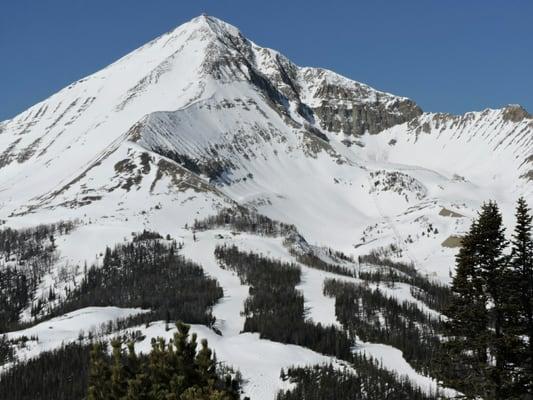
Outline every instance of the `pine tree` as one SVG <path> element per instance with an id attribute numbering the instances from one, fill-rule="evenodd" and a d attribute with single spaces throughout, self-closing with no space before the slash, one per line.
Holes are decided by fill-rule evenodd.
<path id="1" fill-rule="evenodd" d="M 195 368 L 195 362 L 197 343 L 197 338 L 196 334 L 191 335 L 189 340 L 189 334 L 190 326 L 178 321 L 176 324 L 178 331 L 174 336 L 174 343 L 179 359 L 180 366 L 185 380 L 187 382 L 191 382 L 196 383 L 198 378 Z"/>
<path id="2" fill-rule="evenodd" d="M 95 344 L 92 349 L 89 378 L 89 388 L 87 400 L 199 400 L 238 400 L 240 396 L 239 381 L 232 379 L 230 375 L 224 379 L 217 374 L 216 361 L 206 340 L 202 340 L 202 348 L 196 353 L 197 342 L 194 334 L 189 337 L 190 326 L 177 322 L 178 331 L 168 344 L 163 338 L 152 339 L 152 349 L 149 355 L 136 356 L 133 343 L 128 344 L 128 354 L 123 354 L 121 341 L 117 339 L 112 341 L 113 354 L 111 360 L 106 355 L 106 346 L 101 343 Z"/>
<path id="3" fill-rule="evenodd" d="M 216 379 L 216 366 L 212 357 L 212 350 L 208 347 L 208 343 L 206 339 L 201 340 L 201 348 L 196 357 L 195 363 L 199 372 L 200 385 L 212 387 Z"/>
<path id="4" fill-rule="evenodd" d="M 128 383 L 127 394 L 126 392 L 125 400 L 151 400 L 154 398 L 150 396 L 149 390 L 150 386 L 150 382 L 147 374 L 143 373 L 138 373 L 134 378 L 129 380 Z"/>
<path id="5" fill-rule="evenodd" d="M 112 350 L 113 362 L 111 369 L 111 387 L 112 385 L 111 398 L 114 400 L 121 400 L 126 393 L 127 389 L 127 379 L 122 357 L 122 345 L 121 340 L 115 339 L 111 341 Z"/>
<path id="6" fill-rule="evenodd" d="M 112 253 L 110 248 L 108 247 L 106 247 L 105 253 L 103 261 L 103 265 L 106 266 L 111 264 L 112 257 Z"/>
<path id="7" fill-rule="evenodd" d="M 135 351 L 134 342 L 130 342 L 127 344 L 128 352 L 126 360 L 127 361 L 126 370 L 127 379 L 130 379 L 134 377 L 139 373 L 140 366 L 140 362 L 138 357 Z"/>
<path id="8" fill-rule="evenodd" d="M 489 399 L 501 400 L 510 398 L 513 394 L 517 336 L 511 327 L 513 316 L 513 291 L 511 286 L 512 271 L 509 259 L 505 254 L 508 243 L 505 238 L 501 214 L 496 203 L 491 201 L 483 205 L 477 219 L 473 222 L 470 230 L 462 242 L 462 247 L 457 258 L 457 266 L 452 287 L 453 297 L 446 314 L 448 318 L 446 327 L 449 338 L 444 347 L 451 356 L 443 360 L 443 376 L 448 375 L 450 382 L 458 387 L 471 397 L 480 396 Z"/>
<path id="9" fill-rule="evenodd" d="M 444 351 L 439 361 L 441 365 L 441 372 L 449 384 L 460 389 L 466 395 L 472 397 L 485 391 L 486 383 L 484 372 L 487 361 L 487 347 L 488 313 L 486 307 L 486 300 L 478 274 L 476 262 L 477 244 L 479 225 L 477 220 L 474 220 L 468 233 L 462 240 L 462 245 L 456 260 L 456 269 L 452 286 L 452 299 L 448 308 L 445 312 L 447 319 L 445 327 L 448 338 L 443 347 Z"/>
<path id="10" fill-rule="evenodd" d="M 169 363 L 167 346 L 163 338 L 152 339 L 152 348 L 149 355 L 147 371 L 151 385 L 150 398 L 158 399 L 160 398 L 164 399 L 169 393 L 169 383 L 172 378 L 171 364 Z"/>
<path id="11" fill-rule="evenodd" d="M 111 377 L 111 372 L 106 359 L 106 348 L 107 346 L 100 342 L 94 344 L 90 354 L 90 360 L 88 396 L 87 400 L 108 400 L 111 389 L 110 381 Z"/>
<path id="12" fill-rule="evenodd" d="M 518 362 L 521 368 L 521 375 L 518 380 L 518 385 L 533 398 L 533 242 L 532 235 L 533 229 L 532 225 L 533 217 L 524 198 L 520 198 L 517 203 L 516 214 L 515 212 L 516 222 L 515 228 L 512 240 L 512 256 L 513 278 L 512 282 L 514 306 L 513 310 L 516 316 L 513 321 L 516 334 L 526 338 L 515 351 L 519 354 L 519 358 Z"/>
<path id="13" fill-rule="evenodd" d="M 487 366 L 487 370 L 491 385 L 489 397 L 498 400 L 508 398 L 506 391 L 510 384 L 509 367 L 512 358 L 509 351 L 510 336 L 506 335 L 505 328 L 507 307 L 509 299 L 508 286 L 504 283 L 509 279 L 510 266 L 509 259 L 504 253 L 508 243 L 505 238 L 501 214 L 496 203 L 491 201 L 482 206 L 478 221 L 478 229 L 476 237 L 476 252 L 475 259 L 486 297 L 491 329 L 485 332 L 491 357 Z"/>

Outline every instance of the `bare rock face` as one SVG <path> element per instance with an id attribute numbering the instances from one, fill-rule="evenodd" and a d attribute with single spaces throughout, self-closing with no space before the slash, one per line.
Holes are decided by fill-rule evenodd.
<path id="1" fill-rule="evenodd" d="M 422 114 L 422 110 L 410 99 L 379 91 L 365 84 L 351 80 L 327 70 L 314 68 L 302 68 L 300 79 L 304 101 L 310 106 L 317 118 L 321 128 L 331 132 L 342 133 L 346 135 L 358 136 L 365 133 L 376 134 L 395 125 L 409 121 Z"/>
<path id="2" fill-rule="evenodd" d="M 222 81 L 243 80 L 250 82 L 269 99 L 279 112 L 289 117 L 289 102 L 296 103 L 296 112 L 310 124 L 318 123 L 318 127 L 327 131 L 357 136 L 367 132 L 375 134 L 393 126 L 410 120 L 422 114 L 422 110 L 412 100 L 379 91 L 367 85 L 349 79 L 324 69 L 300 67 L 278 52 L 255 45 L 236 30 L 221 29 L 221 25 L 207 18 L 206 31 L 210 31 L 216 39 L 210 44 L 208 54 L 203 66 L 204 72 Z"/>
<path id="3" fill-rule="evenodd" d="M 395 125 L 403 123 L 411 120 L 422 114 L 422 110 L 411 100 L 406 99 L 397 101 L 392 104 L 382 103 L 378 101 L 374 103 L 343 102 L 340 104 L 333 101 L 324 101 L 321 106 L 314 108 L 314 111 L 320 119 L 321 127 L 329 131 L 342 133 L 357 136 L 365 133 L 376 134 Z"/>
<path id="4" fill-rule="evenodd" d="M 531 119 L 532 115 L 527 112 L 522 106 L 518 105 L 509 105 L 503 109 L 503 114 L 502 116 L 504 120 L 514 122 L 519 122 L 525 119 Z"/>

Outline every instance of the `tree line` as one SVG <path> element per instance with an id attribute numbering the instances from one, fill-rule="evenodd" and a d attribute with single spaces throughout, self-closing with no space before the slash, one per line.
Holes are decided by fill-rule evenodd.
<path id="1" fill-rule="evenodd" d="M 0 366 L 4 365 L 4 364 L 13 360 L 14 356 L 14 351 L 10 341 L 8 339 L 6 335 L 0 335 Z"/>
<path id="2" fill-rule="evenodd" d="M 174 338 L 167 343 L 161 338 L 153 339 L 151 351 L 147 354 L 136 354 L 133 342 L 118 338 L 111 339 L 111 346 L 106 342 L 97 341 L 91 342 L 82 341 L 66 344 L 57 349 L 41 353 L 38 357 L 17 363 L 0 374 L 0 392 L 2 399 L 17 400 L 143 400 L 154 399 L 177 400 L 240 400 L 241 380 L 239 372 L 235 373 L 217 361 L 214 353 L 208 346 L 207 340 L 201 341 L 199 350 L 195 334 L 189 335 L 189 326 L 178 322 Z"/>
<path id="3" fill-rule="evenodd" d="M 29 306 L 34 294 L 44 275 L 57 259 L 55 240 L 56 235 L 68 234 L 75 226 L 75 222 L 67 221 L 62 221 L 55 224 L 45 225 L 40 225 L 30 228 L 17 230 L 9 228 L 0 229 L 0 333 L 18 329 L 20 313 Z M 32 315 L 37 315 L 40 310 L 32 306 Z"/>
<path id="4" fill-rule="evenodd" d="M 337 264 L 329 263 L 317 256 L 313 251 L 308 248 L 309 246 L 305 240 L 298 232 L 295 226 L 274 220 L 241 206 L 223 209 L 217 214 L 213 216 L 209 216 L 201 220 L 195 220 L 193 226 L 193 230 L 204 231 L 210 229 L 223 227 L 232 229 L 239 232 L 246 232 L 263 236 L 274 237 L 285 237 L 283 242 L 284 246 L 288 248 L 291 255 L 295 257 L 297 261 L 310 267 L 346 276 L 353 276 L 354 273 L 352 269 Z M 353 262 L 353 260 L 345 254 L 339 251 L 328 250 L 330 258 L 344 261 Z"/>
<path id="5" fill-rule="evenodd" d="M 424 374 L 429 374 L 435 370 L 433 361 L 439 353 L 440 347 L 440 341 L 438 335 L 441 328 L 441 322 L 433 316 L 421 311 L 415 303 L 406 301 L 400 302 L 393 298 L 384 295 L 379 289 L 373 290 L 361 284 L 333 279 L 327 279 L 324 284 L 324 295 L 335 298 L 335 312 L 337 319 L 352 337 L 357 335 L 361 340 L 387 344 L 402 350 L 404 358 L 416 369 Z"/>
<path id="6" fill-rule="evenodd" d="M 223 295 L 223 290 L 215 279 L 208 277 L 200 266 L 186 259 L 178 253 L 179 249 L 175 241 L 164 241 L 159 234 L 147 231 L 135 236 L 131 242 L 117 245 L 112 249 L 106 248 L 101 266 L 94 265 L 87 269 L 80 284 L 69 292 L 64 300 L 50 312 L 49 316 L 61 315 L 82 308 L 92 306 L 111 306 L 150 309 L 150 313 L 138 316 L 131 323 L 140 323 L 161 320 L 171 321 L 180 320 L 212 326 L 215 319 L 211 312 L 211 308 Z"/>
<path id="7" fill-rule="evenodd" d="M 402 400 L 429 400 L 439 398 L 438 393 L 428 394 L 413 385 L 408 378 L 400 377 L 389 371 L 375 367 L 372 361 L 363 354 L 354 358 L 351 365 L 353 369 L 336 367 L 330 364 L 301 367 L 291 367 L 286 372 L 282 370 L 281 375 L 282 380 L 287 381 L 293 384 L 292 388 L 280 391 L 276 396 L 276 400 L 379 400 L 387 399 Z"/>
<path id="8" fill-rule="evenodd" d="M 285 236 L 297 231 L 294 225 L 287 224 L 273 220 L 261 214 L 251 211 L 244 207 L 240 206 L 230 208 L 224 208 L 217 214 L 213 216 L 209 216 L 201 220 L 195 220 L 192 229 L 200 231 L 204 231 L 210 229 L 222 227 L 229 228 L 241 232 L 247 232 L 265 236 Z"/>
<path id="9" fill-rule="evenodd" d="M 90 345 L 79 342 L 73 342 L 54 350 L 40 353 L 38 357 L 18 362 L 3 371 L 0 375 L 0 398 L 8 400 L 81 400 L 85 398 L 87 391 Z"/>
<path id="10" fill-rule="evenodd" d="M 442 313 L 448 305 L 451 297 L 451 291 L 448 286 L 437 281 L 429 279 L 425 276 L 421 275 L 412 264 L 408 264 L 396 261 L 390 259 L 379 255 L 379 252 L 374 251 L 367 255 L 363 255 L 359 257 L 359 261 L 360 265 L 366 264 L 379 267 L 377 271 L 358 271 L 357 276 L 360 279 L 377 283 L 391 283 L 402 282 L 410 285 L 411 294 L 431 308 Z"/>
<path id="11" fill-rule="evenodd" d="M 32 321 L 32 325 L 85 307 L 96 306 L 112 306 L 132 308 L 142 308 L 151 311 L 115 321 L 100 328 L 101 334 L 110 334 L 116 330 L 160 320 L 170 321 L 181 320 L 210 326 L 216 321 L 211 312 L 212 307 L 223 295 L 223 290 L 215 279 L 206 276 L 202 268 L 179 254 L 179 247 L 174 240 L 164 240 L 158 233 L 145 231 L 134 236 L 131 242 L 117 245 L 113 249 L 106 248 L 101 266 L 93 265 L 86 269 L 80 283 L 68 291 L 65 298 L 58 299 L 56 307 L 45 310 L 41 317 Z M 18 308 L 14 306 L 16 297 L 11 297 L 11 293 L 17 289 L 17 285 L 12 285 L 0 293 L 11 301 L 0 304 L 11 306 L 0 310 L 0 317 L 8 315 L 12 318 L 4 327 L 24 326 L 18 322 L 20 308 L 25 304 L 20 304 Z M 0 365 L 14 359 L 14 343 L 0 334 Z M 97 336 L 97 332 L 90 331 L 86 333 L 90 340 Z"/>
<path id="12" fill-rule="evenodd" d="M 295 288 L 300 283 L 301 271 L 297 265 L 266 258 L 254 253 L 241 252 L 236 246 L 216 246 L 215 255 L 227 268 L 236 271 L 243 284 L 250 285 L 250 296 L 245 300 L 244 311 L 246 317 L 243 331 L 248 332 L 260 332 L 260 337 L 280 342 L 304 346 L 324 354 L 333 355 L 343 359 L 350 359 L 352 342 L 344 332 L 332 326 L 324 326 L 307 321 L 303 294 Z"/>
<path id="13" fill-rule="evenodd" d="M 334 356 L 351 364 L 364 384 L 376 388 L 381 387 L 384 391 L 375 393 L 401 393 L 400 399 L 436 399 L 431 395 L 425 395 L 408 381 L 379 366 L 375 360 L 369 359 L 365 356 L 353 353 L 354 338 L 345 331 L 334 326 L 325 326 L 307 320 L 303 295 L 296 288 L 301 278 L 301 271 L 298 265 L 271 259 L 249 252 L 242 252 L 235 246 L 223 246 L 215 248 L 215 255 L 224 267 L 236 272 L 243 283 L 250 286 L 250 294 L 245 303 L 244 313 L 246 317 L 243 331 L 258 332 L 260 337 L 283 343 L 300 345 L 323 354 Z M 297 392 L 280 393 L 279 400 L 306 399 L 309 397 L 298 397 L 303 393 L 310 394 L 308 390 L 315 391 L 316 387 L 298 375 L 293 379 L 299 382 Z M 324 393 L 324 399 L 336 397 L 327 397 L 324 391 L 317 390 L 316 393 Z M 330 380 L 331 385 L 335 385 L 339 381 Z M 361 393 L 370 390 L 364 386 Z"/>

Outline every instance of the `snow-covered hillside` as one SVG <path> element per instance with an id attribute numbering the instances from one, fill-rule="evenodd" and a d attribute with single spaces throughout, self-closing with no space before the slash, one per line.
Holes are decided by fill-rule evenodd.
<path id="1" fill-rule="evenodd" d="M 200 16 L 142 46 L 104 69 L 74 83 L 8 121 L 0 122 L 0 219 L 7 227 L 18 228 L 64 220 L 77 220 L 77 229 L 56 239 L 59 259 L 41 281 L 36 298 L 54 286 L 61 295 L 79 280 L 83 263 L 101 262 L 101 251 L 144 229 L 171 235 L 183 244 L 183 253 L 221 283 L 226 295 L 214 312 L 222 338 L 201 327 L 193 328 L 211 340 L 220 357 L 231 356 L 232 345 L 257 349 L 258 357 L 252 361 L 233 356 L 228 362 L 250 372 L 247 393 L 258 399 L 271 399 L 284 384 L 278 378 L 280 368 L 299 363 L 322 362 L 326 357 L 306 349 L 269 342 L 250 334 L 241 334 L 243 319 L 240 312 L 249 289 L 233 274 L 220 268 L 212 254 L 219 240 L 287 261 L 295 260 L 279 238 L 246 235 L 233 237 L 227 229 L 193 234 L 190 229 L 194 222 L 227 208 L 240 206 L 286 224 L 292 224 L 311 246 L 330 248 L 356 258 L 379 248 L 391 258 L 413 264 L 424 275 L 448 283 L 458 243 L 476 210 L 484 200 L 495 199 L 501 205 L 506 223 L 511 226 L 514 203 L 520 194 L 533 203 L 533 117 L 518 106 L 468 113 L 461 116 L 425 113 L 410 99 L 382 92 L 324 69 L 297 66 L 279 52 L 259 46 L 244 37 L 238 29 L 213 17 Z M 326 324 L 336 323 L 334 301 L 322 294 L 322 285 L 328 274 L 305 267 L 302 289 L 312 320 Z M 362 350 L 383 359 L 384 366 L 405 373 L 427 390 L 437 386 L 431 378 L 417 375 L 394 349 L 366 342 Z M 399 286 L 388 295 L 416 303 L 407 286 Z M 99 321 L 135 311 L 103 310 Z M 73 283 L 58 282 L 64 268 L 73 270 Z M 29 352 L 47 349 L 57 341 L 47 341 Z M 59 318 L 50 323 L 57 327 L 65 322 Z M 31 332 L 41 336 L 36 325 Z M 154 334 L 165 330 L 153 328 Z"/>

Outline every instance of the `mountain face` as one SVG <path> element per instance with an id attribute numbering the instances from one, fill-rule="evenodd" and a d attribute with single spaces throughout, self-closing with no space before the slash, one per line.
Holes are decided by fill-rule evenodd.
<path id="1" fill-rule="evenodd" d="M 420 272 L 447 283 L 457 247 L 457 238 L 463 234 L 476 210 L 485 199 L 497 199 L 509 225 L 515 200 L 520 195 L 533 202 L 533 117 L 518 106 L 456 115 L 425 113 L 410 99 L 382 92 L 324 69 L 297 66 L 279 52 L 256 45 L 228 23 L 202 15 L 144 45 L 104 69 L 74 83 L 12 119 L 0 123 L 0 219 L 13 228 L 70 219 L 78 221 L 79 228 L 58 242 L 61 258 L 40 285 L 37 297 L 57 281 L 60 267 L 91 262 L 102 249 L 124 240 L 132 231 L 148 229 L 182 238 L 185 253 L 219 278 L 212 254 L 216 239 L 208 233 L 200 235 L 203 241 L 199 245 L 186 227 L 225 208 L 241 207 L 287 224 L 293 224 L 309 245 L 329 247 L 355 257 L 394 248 L 389 256 L 414 265 Z M 336 323 L 332 304 L 320 290 L 304 293 L 315 321 Z M 237 239 L 243 247 L 282 258 L 277 241 L 253 238 Z M 228 289 L 229 301 L 220 308 L 239 315 L 241 285 L 226 279 L 239 290 Z M 241 340 L 240 329 L 230 328 L 235 322 L 228 319 L 220 330 L 232 340 Z M 280 386 L 276 377 L 256 378 L 258 387 Z M 389 353 L 382 355 L 386 364 Z"/>
<path id="2" fill-rule="evenodd" d="M 82 216 L 120 220 L 167 202 L 173 205 L 153 211 L 158 214 L 169 212 L 183 223 L 174 201 L 201 203 L 193 208 L 206 215 L 220 207 L 236 204 L 251 207 L 270 217 L 295 224 L 311 241 L 352 253 L 377 223 L 379 242 L 403 242 L 407 238 L 392 232 L 424 229 L 425 224 L 443 225 L 435 245 L 417 246 L 427 248 L 420 257 L 441 257 L 441 243 L 450 236 L 460 234 L 465 225 L 439 218 L 440 209 L 449 209 L 469 217 L 480 202 L 490 197 L 510 205 L 519 194 L 531 195 L 532 118 L 523 110 L 516 106 L 456 116 L 423 113 L 413 101 L 376 90 L 323 69 L 299 67 L 275 51 L 257 46 L 233 27 L 215 18 L 201 16 L 150 42 L 102 70 L 71 85 L 0 126 L 1 217 L 40 220 Z M 446 276 L 440 265 L 432 270 Z M 399 226 L 393 230 L 388 220 Z"/>

